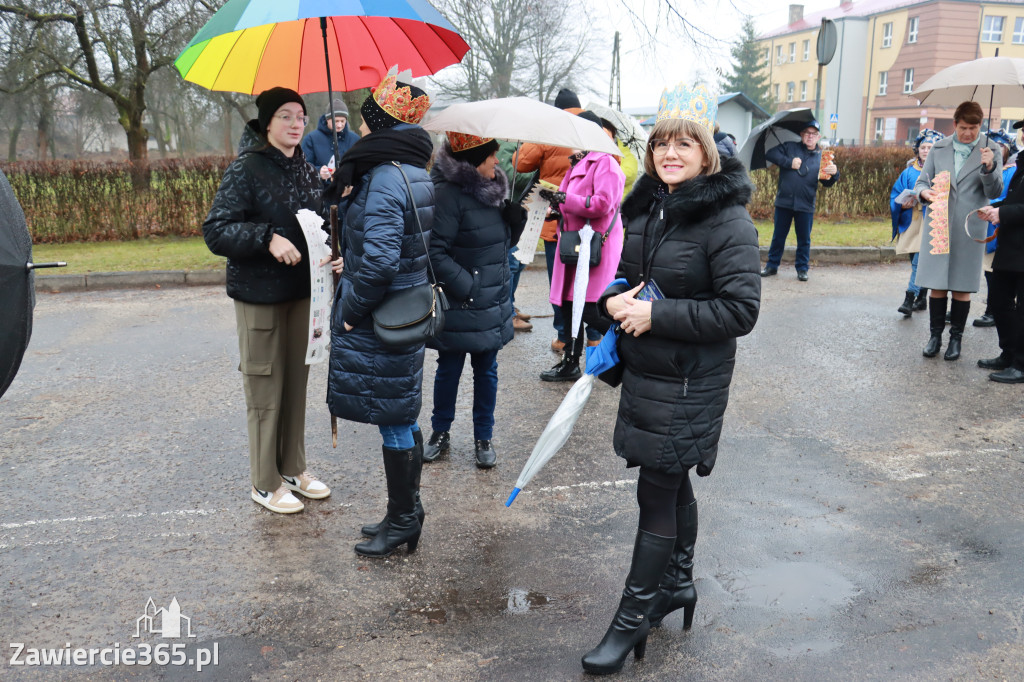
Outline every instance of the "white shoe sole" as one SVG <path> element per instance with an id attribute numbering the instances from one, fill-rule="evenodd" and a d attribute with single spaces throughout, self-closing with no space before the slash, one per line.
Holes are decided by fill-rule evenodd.
<path id="1" fill-rule="evenodd" d="M 309 499 L 323 499 L 331 495 L 330 489 L 318 493 L 303 491 L 299 485 L 292 485 L 283 479 L 282 480 L 285 487 L 293 492 L 297 493 Z"/>
<path id="2" fill-rule="evenodd" d="M 303 511 L 304 507 L 300 503 L 300 506 L 296 508 L 288 507 L 279 507 L 272 505 L 270 499 L 264 499 L 254 491 L 251 491 L 251 499 L 258 504 L 276 513 L 285 514 L 297 513 Z"/>

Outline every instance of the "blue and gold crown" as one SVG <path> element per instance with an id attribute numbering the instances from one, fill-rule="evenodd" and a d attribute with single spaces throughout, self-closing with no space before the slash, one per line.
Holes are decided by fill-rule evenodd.
<path id="1" fill-rule="evenodd" d="M 680 119 L 693 121 L 713 131 L 716 122 L 718 106 L 717 99 L 709 93 L 706 86 L 702 85 L 690 86 L 681 82 L 673 90 L 665 89 L 660 99 L 656 122 L 673 119 Z"/>

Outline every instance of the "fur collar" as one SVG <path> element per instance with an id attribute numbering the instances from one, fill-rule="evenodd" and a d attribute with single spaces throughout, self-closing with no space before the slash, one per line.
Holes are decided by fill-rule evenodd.
<path id="1" fill-rule="evenodd" d="M 685 182 L 673 192 L 664 194 L 664 205 L 670 221 L 700 222 L 726 207 L 748 204 L 753 195 L 754 187 L 742 162 L 734 158 L 723 158 L 721 171 L 713 175 L 701 175 Z M 658 179 L 645 174 L 638 179 L 631 192 L 623 202 L 621 212 L 626 219 L 632 219 L 649 213 L 652 208 L 661 198 L 665 185 Z"/>
<path id="2" fill-rule="evenodd" d="M 437 153 L 434 167 L 442 179 L 459 187 L 463 193 L 473 197 L 486 206 L 496 207 L 500 206 L 508 194 L 508 182 L 506 174 L 500 166 L 496 166 L 494 179 L 488 179 L 481 176 L 476 167 L 467 162 L 456 160 L 443 145 Z"/>

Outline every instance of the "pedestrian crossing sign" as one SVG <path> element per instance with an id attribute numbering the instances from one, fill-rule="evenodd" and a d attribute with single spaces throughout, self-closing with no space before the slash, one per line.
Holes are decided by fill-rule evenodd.
<path id="1" fill-rule="evenodd" d="M 829 119 L 830 123 L 838 123 L 839 118 L 837 113 L 831 113 Z"/>

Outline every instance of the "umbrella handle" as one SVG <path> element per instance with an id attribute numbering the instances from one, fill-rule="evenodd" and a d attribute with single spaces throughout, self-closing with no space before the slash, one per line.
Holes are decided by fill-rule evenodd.
<path id="1" fill-rule="evenodd" d="M 67 266 L 67 262 L 32 263 L 26 263 L 26 269 L 30 271 L 36 269 L 46 268 L 65 267 Z"/>
<path id="2" fill-rule="evenodd" d="M 521 488 L 515 487 L 512 492 L 508 498 L 505 504 L 506 507 L 510 507 L 513 502 L 521 491 Z"/>

